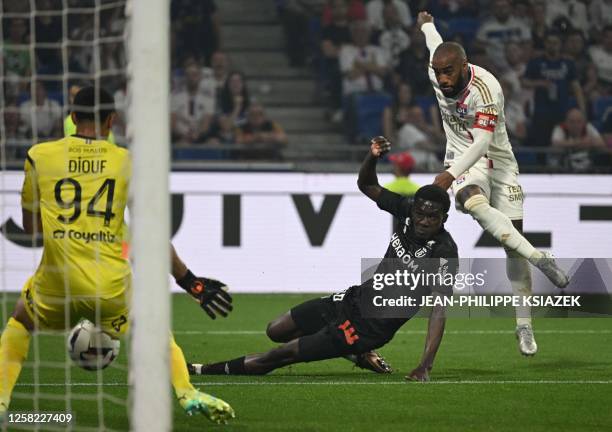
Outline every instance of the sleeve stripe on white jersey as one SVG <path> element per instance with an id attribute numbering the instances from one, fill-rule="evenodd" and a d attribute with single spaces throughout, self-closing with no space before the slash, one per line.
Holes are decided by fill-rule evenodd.
<path id="1" fill-rule="evenodd" d="M 493 103 L 490 93 L 488 89 L 484 83 L 482 81 L 475 79 L 473 82 L 474 85 L 478 90 L 481 95 L 484 104 L 487 105 Z"/>
<path id="2" fill-rule="evenodd" d="M 475 86 L 479 91 L 482 97 L 485 104 L 491 104 L 493 103 L 493 99 L 491 95 L 490 91 L 488 87 L 479 77 L 475 77 L 473 82 Z"/>

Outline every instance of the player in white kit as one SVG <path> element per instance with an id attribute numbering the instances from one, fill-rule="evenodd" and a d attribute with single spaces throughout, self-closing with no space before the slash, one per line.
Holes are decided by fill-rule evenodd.
<path id="1" fill-rule="evenodd" d="M 456 199 L 456 205 L 459 210 L 470 214 L 480 225 L 503 245 L 507 255 L 506 270 L 515 295 L 531 295 L 531 278 L 529 262 L 539 268 L 557 287 L 564 288 L 569 282 L 569 278 L 557 265 L 549 253 L 536 250 L 522 235 L 523 193 L 518 181 L 518 168 L 505 127 L 504 98 L 500 84 L 490 72 L 478 66 L 468 63 L 464 48 L 455 42 L 444 42 L 435 27 L 432 16 L 426 12 L 419 12 L 417 24 L 425 36 L 430 55 L 429 76 L 434 88 L 441 114 L 447 142 L 444 165 L 447 169 L 437 176 L 434 183 L 446 190 L 451 187 Z M 516 309 L 517 324 L 516 333 L 521 353 L 530 356 L 538 351 L 533 333 L 530 308 L 525 307 Z"/>

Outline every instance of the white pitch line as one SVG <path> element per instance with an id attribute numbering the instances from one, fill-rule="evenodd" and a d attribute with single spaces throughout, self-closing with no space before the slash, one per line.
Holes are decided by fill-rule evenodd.
<path id="1" fill-rule="evenodd" d="M 403 381 L 319 381 L 304 382 L 298 381 L 274 382 L 259 381 L 209 382 L 203 381 L 201 382 L 191 382 L 195 385 L 216 386 L 275 386 L 294 385 L 298 386 L 303 385 L 311 386 L 324 385 L 341 386 L 352 385 L 407 385 L 411 384 Z M 562 385 L 567 384 L 576 385 L 593 384 L 608 385 L 612 384 L 612 380 L 467 380 L 457 381 L 441 380 L 439 381 L 431 381 L 423 384 L 430 385 L 510 385 L 537 384 Z M 114 382 L 100 383 L 81 383 L 80 382 L 67 384 L 63 383 L 40 383 L 36 385 L 33 383 L 19 383 L 16 387 L 63 387 L 67 386 L 74 387 L 128 387 L 127 383 Z"/>
<path id="2" fill-rule="evenodd" d="M 265 331 L 253 330 L 237 330 L 203 331 L 195 330 L 179 331 L 181 330 L 172 332 L 177 335 L 265 335 Z M 445 330 L 445 335 L 451 334 L 460 335 L 483 335 L 514 334 L 515 330 Z M 574 330 L 569 329 L 567 330 L 539 330 L 535 329 L 535 334 L 612 334 L 612 330 L 587 330 L 589 329 L 582 330 L 578 329 Z M 401 330 L 396 333 L 409 335 L 414 334 L 427 334 L 426 330 Z"/>

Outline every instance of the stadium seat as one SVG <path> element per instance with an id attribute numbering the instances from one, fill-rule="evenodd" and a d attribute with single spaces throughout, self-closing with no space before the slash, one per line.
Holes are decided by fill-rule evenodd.
<path id="1" fill-rule="evenodd" d="M 480 21 L 475 18 L 468 18 L 460 17 L 458 18 L 453 18 L 447 21 L 448 29 L 448 34 L 451 38 L 455 35 L 460 35 L 464 41 L 465 45 L 470 46 L 480 25 Z"/>
<path id="2" fill-rule="evenodd" d="M 593 123 L 598 129 L 602 126 L 605 119 L 606 114 L 608 110 L 612 109 L 612 96 L 602 96 L 593 101 L 592 109 L 593 117 Z"/>
<path id="3" fill-rule="evenodd" d="M 565 109 L 566 112 L 574 108 L 578 108 L 578 103 L 576 98 L 574 97 L 569 97 Z"/>
<path id="4" fill-rule="evenodd" d="M 62 106 L 64 102 L 63 93 L 61 90 L 55 90 L 51 91 L 47 91 L 47 98 L 51 100 L 55 100 L 57 102 Z M 30 100 L 30 95 L 29 91 L 24 91 L 20 92 L 17 98 L 17 104 L 19 105 L 29 100 Z"/>
<path id="5" fill-rule="evenodd" d="M 173 159 L 178 160 L 215 160 L 228 159 L 228 150 L 205 148 L 193 148 L 183 148 L 173 149 Z"/>
<path id="6" fill-rule="evenodd" d="M 390 95 L 380 92 L 366 93 L 355 95 L 354 100 L 354 105 L 356 116 L 356 132 L 358 137 L 364 137 L 368 138 L 382 134 L 382 114 L 385 108 L 391 104 L 392 99 Z"/>
<path id="7" fill-rule="evenodd" d="M 426 119 L 429 122 L 431 122 L 430 109 L 431 106 L 437 103 L 435 96 L 416 96 L 415 99 L 416 104 L 422 109 Z"/>
<path id="8" fill-rule="evenodd" d="M 519 167 L 523 168 L 527 166 L 537 166 L 540 162 L 538 159 L 538 153 L 528 149 L 522 148 L 524 149 L 515 149 L 514 152 Z"/>
<path id="9" fill-rule="evenodd" d="M 319 17 L 311 17 L 308 22 L 308 38 L 309 52 L 316 53 L 315 55 L 319 56 L 322 25 Z"/>
<path id="10" fill-rule="evenodd" d="M 56 90 L 52 91 L 48 91 L 47 94 L 49 99 L 57 101 L 60 105 L 63 105 L 64 103 L 63 91 L 59 90 Z"/>

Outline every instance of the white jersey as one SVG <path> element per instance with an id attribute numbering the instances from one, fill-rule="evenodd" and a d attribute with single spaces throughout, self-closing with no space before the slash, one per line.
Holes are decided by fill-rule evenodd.
<path id="1" fill-rule="evenodd" d="M 486 154 L 483 158 L 487 164 L 492 160 L 494 168 L 505 168 L 519 171 L 506 130 L 504 110 L 504 98 L 501 86 L 498 81 L 490 72 L 479 66 L 468 64 L 470 75 L 470 79 L 465 89 L 454 98 L 446 98 L 438 85 L 431 63 L 428 69 L 430 79 L 434 88 L 440 111 L 447 141 L 444 166 L 452 166 L 470 146 L 473 142 L 472 130 L 476 127 L 490 131 L 493 135 Z M 426 33 L 427 41 L 431 59 L 436 47 L 443 41 L 436 32 L 437 40 Z"/>

